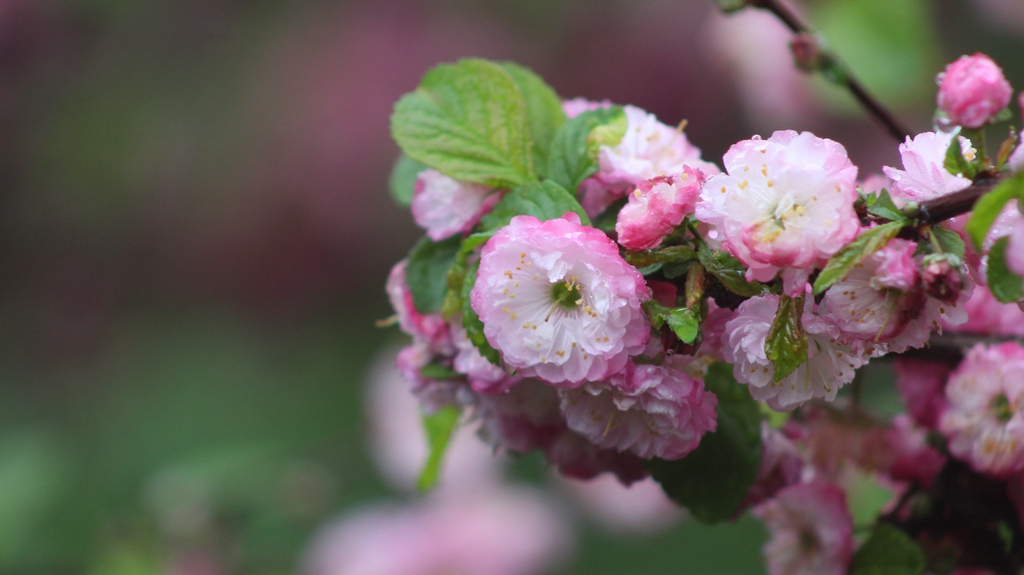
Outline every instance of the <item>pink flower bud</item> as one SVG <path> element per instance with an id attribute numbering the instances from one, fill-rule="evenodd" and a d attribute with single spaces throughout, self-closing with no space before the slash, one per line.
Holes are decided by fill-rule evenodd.
<path id="1" fill-rule="evenodd" d="M 939 76 L 940 85 L 937 98 L 938 107 L 947 115 L 951 123 L 969 128 L 979 128 L 992 119 L 995 115 L 1009 104 L 1013 91 L 999 66 L 984 54 L 978 53 L 972 56 L 963 56 L 946 67 L 945 72 Z"/>
<path id="2" fill-rule="evenodd" d="M 952 303 L 958 299 L 964 283 L 962 274 L 960 272 L 959 257 L 951 262 L 951 256 L 934 254 L 925 258 L 923 264 L 920 277 L 922 286 L 927 294 L 943 302 Z"/>

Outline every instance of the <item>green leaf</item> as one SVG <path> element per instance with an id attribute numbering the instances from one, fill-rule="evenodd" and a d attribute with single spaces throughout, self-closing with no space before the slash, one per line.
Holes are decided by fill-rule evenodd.
<path id="1" fill-rule="evenodd" d="M 671 461 L 653 459 L 647 462 L 647 467 L 654 479 L 659 482 L 667 495 L 686 508 L 702 522 L 711 523 L 728 520 L 734 517 L 756 478 L 761 456 L 760 414 L 757 402 L 752 399 L 747 389 L 736 382 L 732 375 L 732 365 L 716 362 L 709 369 L 705 379 L 706 388 L 718 396 L 717 419 L 717 430 L 703 437 L 697 449 L 682 459 Z"/>
<path id="2" fill-rule="evenodd" d="M 926 558 L 920 547 L 901 530 L 887 523 L 879 523 L 874 529 L 870 537 L 853 556 L 849 575 L 920 575 L 925 570 Z"/>
<path id="3" fill-rule="evenodd" d="M 953 137 L 945 157 L 944 166 L 947 171 L 954 175 L 961 175 L 966 178 L 973 180 L 977 173 L 977 169 L 975 165 L 967 160 L 963 155 L 963 151 L 958 137 Z"/>
<path id="4" fill-rule="evenodd" d="M 887 190 L 884 189 L 875 197 L 874 201 L 869 201 L 867 209 L 868 213 L 883 218 L 893 221 L 904 221 L 908 219 L 900 208 L 896 206 Z"/>
<path id="5" fill-rule="evenodd" d="M 937 226 L 931 226 L 931 233 L 941 249 L 943 253 L 952 254 L 957 255 L 960 259 L 964 258 L 966 251 L 965 243 L 958 233 L 948 229 Z"/>
<path id="6" fill-rule="evenodd" d="M 575 192 L 584 180 L 598 171 L 597 153 L 601 144 L 614 145 L 621 141 L 627 125 L 626 117 L 621 107 L 615 107 L 586 111 L 566 121 L 555 134 L 551 146 L 547 171 L 547 176 L 567 190 Z"/>
<path id="7" fill-rule="evenodd" d="M 475 284 L 479 262 L 475 262 L 467 271 L 462 287 L 462 322 L 470 340 L 485 359 L 496 365 L 500 366 L 500 354 L 488 342 L 484 333 L 484 327 L 478 315 L 471 305 L 470 294 Z"/>
<path id="8" fill-rule="evenodd" d="M 997 300 L 1004 303 L 1012 303 L 1024 298 L 1024 280 L 1010 271 L 1006 263 L 1005 254 L 1009 239 L 1008 237 L 1002 237 L 995 243 L 989 253 L 988 258 L 987 278 L 990 290 Z"/>
<path id="9" fill-rule="evenodd" d="M 1013 199 L 1024 200 L 1024 170 L 1000 183 L 997 187 L 987 193 L 977 200 L 973 207 L 971 216 L 966 225 L 966 230 L 977 249 L 981 249 L 987 234 L 1006 204 Z"/>
<path id="10" fill-rule="evenodd" d="M 543 177 L 546 172 L 549 150 L 554 134 L 566 122 L 566 116 L 562 108 L 561 100 L 553 89 L 531 70 L 511 62 L 504 62 L 499 65 L 512 77 L 525 101 L 531 136 L 533 143 L 534 164 Z"/>
<path id="11" fill-rule="evenodd" d="M 699 260 L 707 272 L 713 275 L 728 289 L 738 295 L 745 297 L 753 297 L 765 293 L 767 288 L 758 282 L 747 282 L 744 276 L 746 269 L 739 260 L 727 252 L 720 250 L 713 251 L 702 244 L 699 248 L 697 253 Z"/>
<path id="12" fill-rule="evenodd" d="M 627 262 L 636 267 L 643 267 L 653 265 L 657 263 L 681 263 L 688 264 L 697 259 L 697 255 L 694 249 L 688 246 L 681 245 L 679 246 L 672 246 L 656 250 L 628 251 L 624 252 L 624 258 Z"/>
<path id="13" fill-rule="evenodd" d="M 796 368 L 807 360 L 807 350 L 808 344 L 806 335 L 802 327 L 801 319 L 805 300 L 803 296 L 795 298 L 785 295 L 780 296 L 778 311 L 765 340 L 765 354 L 774 366 L 774 381 L 779 381 L 792 373 Z"/>
<path id="14" fill-rule="evenodd" d="M 455 260 L 461 244 L 461 238 L 456 236 L 436 243 L 425 237 L 415 245 L 410 253 L 406 271 L 406 282 L 411 294 L 416 310 L 424 314 L 438 312 L 443 306 L 448 288 L 447 274 Z"/>
<path id="15" fill-rule="evenodd" d="M 396 105 L 391 118 L 392 135 L 405 154 L 456 179 L 498 187 L 511 187 L 536 179 L 527 105 L 516 83 L 507 71 L 497 64 L 483 60 L 470 59 L 436 67 L 427 73 L 416 90 L 403 96 Z"/>
<path id="16" fill-rule="evenodd" d="M 439 479 L 444 456 L 452 436 L 458 425 L 461 413 L 456 406 L 444 406 L 432 414 L 423 416 L 423 424 L 426 432 L 429 448 L 429 456 L 419 477 L 417 488 L 421 492 L 426 492 L 435 487 Z"/>
<path id="17" fill-rule="evenodd" d="M 835 283 L 841 280 L 857 265 L 864 259 L 883 247 L 907 224 L 903 221 L 892 221 L 864 231 L 853 241 L 845 246 L 831 258 L 814 283 L 814 291 L 816 295 L 822 293 Z"/>
<path id="18" fill-rule="evenodd" d="M 590 221 L 575 197 L 559 185 L 550 180 L 543 182 L 531 182 L 517 187 L 504 195 L 491 212 L 485 215 L 481 220 L 479 226 L 482 231 L 494 231 L 506 226 L 512 218 L 518 215 L 530 215 L 544 221 L 561 217 L 567 212 L 573 212 L 579 215 L 583 225 L 590 225 Z"/>
<path id="19" fill-rule="evenodd" d="M 493 232 L 473 233 L 463 241 L 454 261 L 447 274 L 447 281 L 448 289 L 441 312 L 443 316 L 447 321 L 463 310 L 463 290 L 465 277 L 467 272 L 466 265 L 469 255 L 478 247 L 483 244 L 493 236 Z"/>
<path id="20" fill-rule="evenodd" d="M 396 162 L 392 170 L 389 180 L 389 189 L 392 197 L 399 205 L 406 206 L 410 206 L 414 193 L 415 184 L 418 174 L 427 169 L 426 165 L 402 154 Z"/>
<path id="21" fill-rule="evenodd" d="M 669 326 L 680 340 L 685 343 L 689 344 L 694 342 L 700 332 L 700 317 L 690 309 L 684 307 L 670 310 L 666 315 L 666 319 Z"/>

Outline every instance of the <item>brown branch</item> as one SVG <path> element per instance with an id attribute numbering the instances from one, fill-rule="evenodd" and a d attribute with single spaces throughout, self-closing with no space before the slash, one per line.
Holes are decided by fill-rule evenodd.
<path id="1" fill-rule="evenodd" d="M 872 116 L 877 119 L 894 138 L 901 143 L 911 134 L 894 115 L 882 104 L 872 96 L 846 65 L 842 64 L 836 55 L 821 45 L 811 27 L 787 6 L 779 0 L 747 0 L 747 4 L 770 11 L 778 18 L 795 34 L 815 39 L 815 47 L 818 53 L 818 71 L 823 72 L 832 81 L 845 87 L 864 109 Z"/>
<path id="2" fill-rule="evenodd" d="M 917 219 L 926 224 L 935 224 L 966 213 L 972 210 L 975 203 L 981 196 L 995 188 L 1004 178 L 998 177 L 980 177 L 969 187 L 963 190 L 920 203 L 919 207 L 920 215 Z"/>

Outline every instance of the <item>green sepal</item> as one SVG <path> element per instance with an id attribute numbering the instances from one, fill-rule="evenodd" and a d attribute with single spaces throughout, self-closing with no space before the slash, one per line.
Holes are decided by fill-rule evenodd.
<path id="1" fill-rule="evenodd" d="M 435 487 L 439 479 L 444 457 L 450 443 L 451 438 L 458 426 L 461 414 L 459 407 L 449 405 L 441 408 L 431 414 L 424 414 L 422 420 L 429 447 L 429 454 L 417 482 L 417 488 L 421 493 L 429 491 Z"/>
<path id="2" fill-rule="evenodd" d="M 425 236 L 411 250 L 406 267 L 406 283 L 411 293 L 414 306 L 420 314 L 438 313 L 443 307 L 448 289 L 448 273 L 457 256 L 462 240 L 456 236 L 439 242 L 434 242 Z"/>
<path id="3" fill-rule="evenodd" d="M 478 227 L 482 231 L 495 231 L 508 225 L 512 218 L 519 215 L 531 215 L 542 221 L 559 218 L 569 211 L 578 214 L 583 225 L 590 225 L 590 220 L 575 197 L 555 182 L 549 180 L 544 182 L 530 182 L 517 187 L 504 195 L 491 212 L 482 217 Z"/>
<path id="4" fill-rule="evenodd" d="M 407 207 L 411 205 L 417 176 L 429 167 L 401 153 L 393 168 L 389 180 L 389 190 L 394 201 L 400 205 Z"/>
<path id="5" fill-rule="evenodd" d="M 963 151 L 958 137 L 953 137 L 946 154 L 944 164 L 945 169 L 951 174 L 955 175 L 959 175 L 972 180 L 976 177 L 978 172 L 977 167 L 974 163 L 968 161 L 963 155 Z"/>
<path id="6" fill-rule="evenodd" d="M 1013 199 L 1024 202 L 1024 170 L 1001 182 L 1001 183 L 976 201 L 972 210 L 972 214 L 965 227 L 968 234 L 977 249 L 981 249 L 987 234 L 1006 204 Z"/>
<path id="7" fill-rule="evenodd" d="M 512 187 L 537 179 L 527 106 L 526 102 L 516 82 L 502 66 L 485 60 L 467 59 L 454 64 L 440 65 L 427 72 L 416 90 L 403 96 L 397 103 L 391 118 L 391 134 L 405 154 L 455 179 L 502 188 Z"/>
<path id="8" fill-rule="evenodd" d="M 987 278 L 989 290 L 998 301 L 1005 303 L 1011 303 L 1016 302 L 1024 298 L 1024 279 L 1016 275 L 1008 268 L 1005 258 L 1007 246 L 1009 242 L 1009 237 L 1003 237 L 995 242 L 988 254 Z"/>
<path id="9" fill-rule="evenodd" d="M 733 519 L 756 479 L 761 457 L 761 418 L 758 405 L 745 387 L 737 383 L 732 374 L 732 366 L 723 362 L 711 365 L 705 377 L 705 387 L 718 397 L 716 432 L 705 434 L 696 450 L 679 460 L 652 459 L 646 463 L 647 468 L 669 497 L 686 508 L 699 520 L 708 524 Z"/>
<path id="10" fill-rule="evenodd" d="M 792 373 L 802 364 L 807 361 L 807 353 L 808 343 L 806 334 L 802 327 L 802 317 L 805 299 L 803 295 L 795 298 L 785 295 L 781 295 L 779 302 L 778 310 L 766 338 L 764 349 L 767 357 L 772 363 L 774 367 L 774 381 L 779 381 Z"/>
<path id="11" fill-rule="evenodd" d="M 925 571 L 926 558 L 920 546 L 901 530 L 887 523 L 880 523 L 875 526 L 870 537 L 854 554 L 849 571 L 849 575 L 919 575 Z"/>
<path id="12" fill-rule="evenodd" d="M 727 14 L 739 11 L 749 5 L 749 0 L 714 0 L 719 9 L 723 12 Z"/>
<path id="13" fill-rule="evenodd" d="M 623 108 L 616 106 L 612 107 L 586 111 L 566 121 L 554 135 L 549 153 L 546 173 L 548 178 L 574 193 L 585 179 L 597 172 L 598 168 L 597 154 L 601 145 L 617 145 L 625 133 L 627 123 Z"/>
<path id="14" fill-rule="evenodd" d="M 853 241 L 845 246 L 830 259 L 815 281 L 813 287 L 815 295 L 821 294 L 835 283 L 841 280 L 857 265 L 864 259 L 885 246 L 891 239 L 895 237 L 906 224 L 906 221 L 893 221 L 865 230 Z"/>
<path id="15" fill-rule="evenodd" d="M 706 245 L 701 244 L 697 252 L 698 258 L 705 270 L 716 278 L 728 289 L 735 294 L 745 297 L 752 297 L 763 294 L 768 291 L 767 287 L 758 282 L 748 282 L 745 278 L 746 267 L 736 258 L 727 252 L 720 250 L 711 251 Z"/>

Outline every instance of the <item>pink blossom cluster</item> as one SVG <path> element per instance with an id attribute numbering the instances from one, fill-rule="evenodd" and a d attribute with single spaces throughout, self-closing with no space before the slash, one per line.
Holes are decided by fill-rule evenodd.
<path id="1" fill-rule="evenodd" d="M 992 247 L 1005 237 L 1008 273 L 1024 276 L 1024 217 L 1016 199 L 1007 203 L 979 247 L 974 244 L 968 213 L 944 222 L 928 209 L 1024 169 L 1024 147 L 1013 136 L 994 162 L 974 130 L 997 121 L 1013 94 L 1001 71 L 989 58 L 977 54 L 952 63 L 941 78 L 937 104 L 949 124 L 940 131 L 918 133 L 898 145 L 901 163 L 858 182 L 859 170 L 840 143 L 808 132 L 784 130 L 735 142 L 723 156 L 723 170 L 705 159 L 684 133 L 637 107 L 623 106 L 624 132 L 616 142 L 588 139 L 579 159 L 589 170 L 552 213 L 540 200 L 500 226 L 477 225 L 503 193 L 427 171 L 419 176 L 412 205 L 417 221 L 434 240 L 475 233 L 445 277 L 449 289 L 442 312 L 416 311 L 403 262 L 394 269 L 387 285 L 400 327 L 414 339 L 398 360 L 424 406 L 459 405 L 487 443 L 510 452 L 540 451 L 565 475 L 584 479 L 611 472 L 624 484 L 640 480 L 662 463 L 687 459 L 723 427 L 737 391 L 760 410 L 760 458 L 755 477 L 735 513 L 750 510 L 768 525 L 767 566 L 773 573 L 846 574 L 857 546 L 849 502 L 860 503 L 867 486 L 893 496 L 872 512 L 888 525 L 904 528 L 929 512 L 953 518 L 960 508 L 945 508 L 951 490 L 968 499 L 990 486 L 1005 504 L 1015 495 L 1024 507 L 1024 348 L 1018 342 L 960 347 L 935 361 L 928 346 L 978 337 L 1024 335 L 1024 311 L 1012 302 L 1012 282 L 1003 276 L 986 287 Z M 892 365 L 906 413 L 883 419 L 861 403 L 862 382 L 845 391 L 872 358 L 904 353 Z M 576 99 L 563 102 L 565 117 L 590 120 L 611 103 Z"/>

